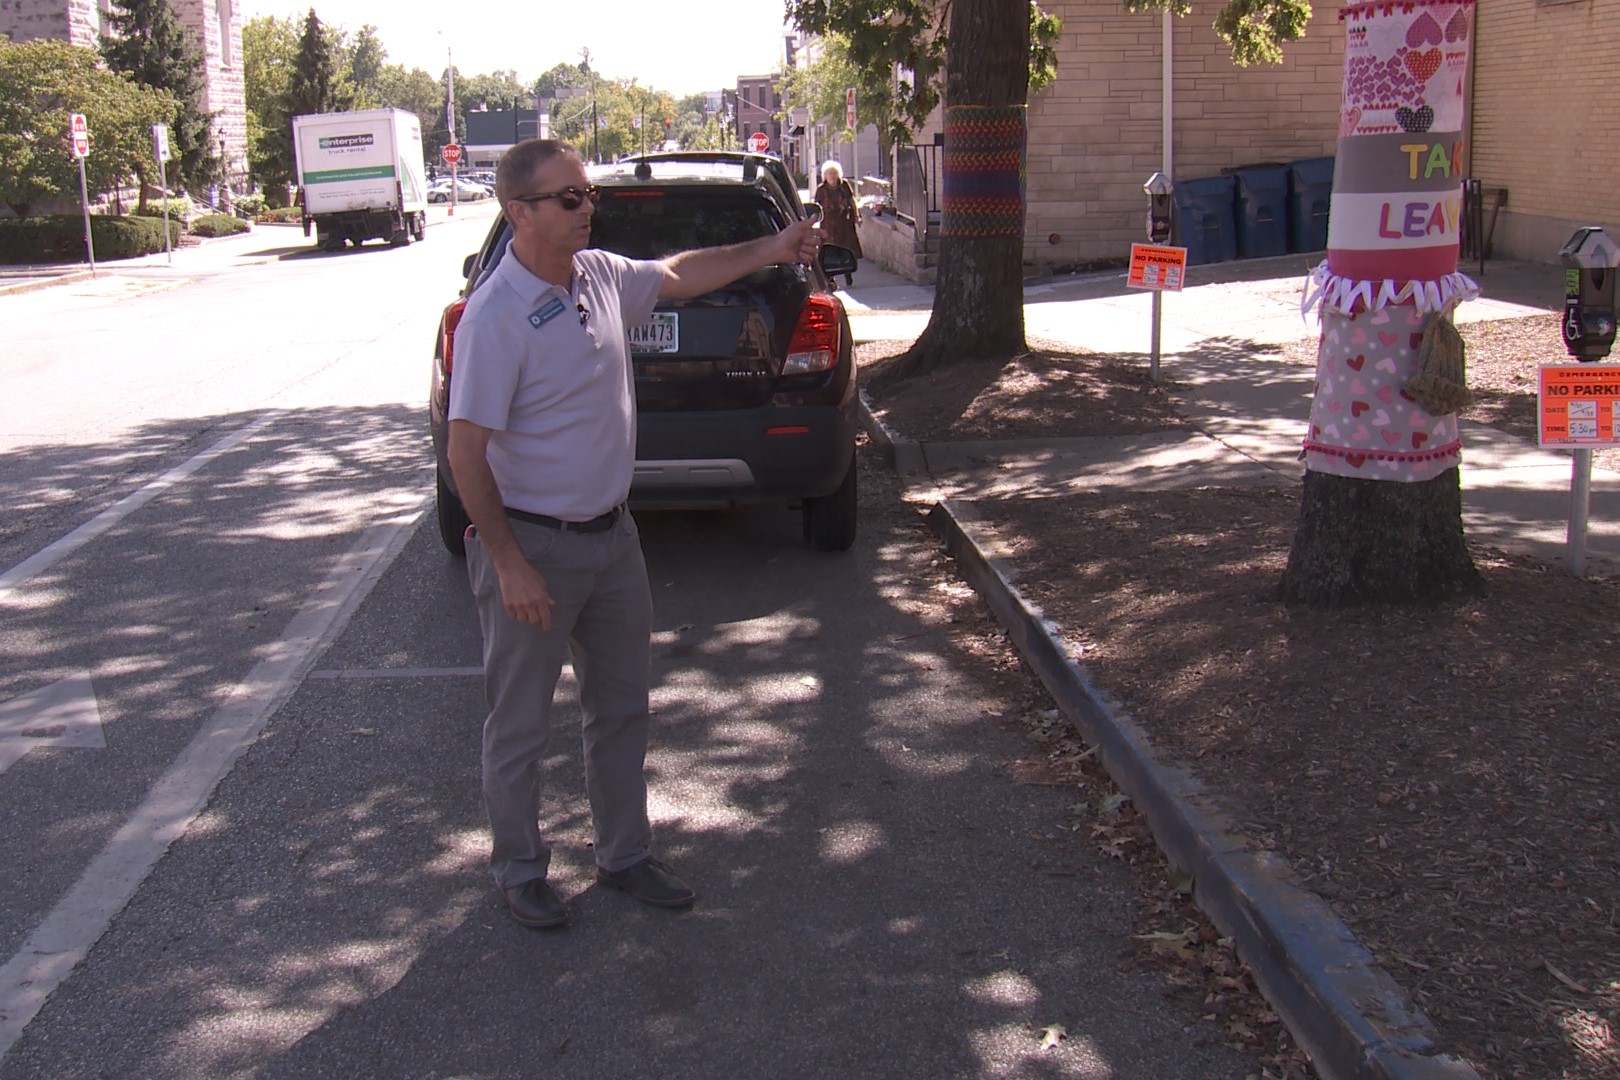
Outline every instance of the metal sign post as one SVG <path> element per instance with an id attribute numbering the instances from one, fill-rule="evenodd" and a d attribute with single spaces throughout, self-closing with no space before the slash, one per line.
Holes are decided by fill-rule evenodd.
<path id="1" fill-rule="evenodd" d="M 72 154 L 77 161 L 81 190 L 81 204 L 83 215 L 87 255 L 92 277 L 96 274 L 95 261 L 89 209 L 86 173 L 83 159 L 88 155 L 89 139 L 87 121 L 84 114 L 72 113 L 70 117 L 70 133 Z"/>
<path id="2" fill-rule="evenodd" d="M 1592 363 L 1542 364 L 1539 370 L 1538 408 L 1539 420 L 1538 444 L 1543 447 L 1567 447 L 1573 450 L 1570 517 L 1567 535 L 1567 564 L 1572 576 L 1585 577 L 1593 448 L 1620 447 L 1620 365 Z"/>
<path id="3" fill-rule="evenodd" d="M 854 184 L 859 184 L 858 157 L 858 138 L 856 104 L 857 91 L 852 87 L 846 89 L 845 95 L 846 103 L 846 123 L 851 132 L 851 141 L 850 174 Z"/>
<path id="4" fill-rule="evenodd" d="M 166 163 L 171 157 L 168 139 L 168 129 L 166 123 L 153 124 L 154 156 L 160 167 L 160 186 L 163 192 L 163 211 L 165 251 L 167 262 L 172 263 L 172 253 L 170 241 L 169 205 L 166 177 Z"/>

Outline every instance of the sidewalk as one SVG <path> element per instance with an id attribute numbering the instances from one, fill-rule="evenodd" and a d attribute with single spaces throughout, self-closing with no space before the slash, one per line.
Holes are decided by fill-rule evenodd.
<path id="1" fill-rule="evenodd" d="M 1173 397 L 1195 434 L 1046 440 L 1035 443 L 927 443 L 899 449 L 901 471 L 928 476 L 943 499 L 1118 485 L 1141 487 L 1249 483 L 1292 483 L 1301 475 L 1300 442 L 1309 414 L 1314 372 L 1276 359 L 1276 347 L 1316 335 L 1317 322 L 1302 320 L 1299 304 L 1305 273 L 1316 257 L 1293 256 L 1193 269 L 1192 278 L 1207 280 L 1163 299 L 1161 378 L 1180 387 Z M 1467 534 L 1475 540 L 1561 565 L 1566 557 L 1572 457 L 1488 427 L 1464 422 L 1462 480 Z M 1025 287 L 1027 336 L 1078 350 L 1148 358 L 1151 296 L 1125 287 L 1123 271 L 1040 281 Z M 928 319 L 933 290 L 864 265 L 850 294 L 850 319 L 857 341 L 908 340 L 921 332 Z M 1482 297 L 1459 308 L 1458 323 L 1521 318 L 1560 308 L 1563 284 L 1557 267 L 1499 261 L 1487 264 Z M 1593 571 L 1620 571 L 1620 475 L 1596 468 L 1592 479 L 1587 554 Z"/>
<path id="2" fill-rule="evenodd" d="M 167 253 L 161 251 L 136 258 L 98 261 L 93 273 L 88 263 L 0 266 L 0 297 L 97 279 L 135 276 L 165 277 L 215 271 L 317 253 L 313 238 L 305 236 L 299 224 L 254 224 L 248 232 L 217 238 L 193 239 Z M 493 200 L 461 205 L 459 219 L 493 214 Z M 428 228 L 451 222 L 446 206 L 436 205 L 429 208 Z"/>
<path id="3" fill-rule="evenodd" d="M 1197 902 L 1253 970 L 1256 981 L 1322 1076 L 1423 1080 L 1478 1080 L 1474 1068 L 1446 1052 L 1445 1042 L 1405 989 L 1388 974 L 1326 903 L 1293 880 L 1269 852 L 1254 850 L 1220 809 L 1219 776 L 1202 780 L 1162 762 L 1147 732 L 1091 684 L 1075 652 L 1019 586 L 1018 567 L 1003 560 L 973 501 L 1119 488 L 1140 490 L 1257 485 L 1295 487 L 1303 470 L 1298 449 L 1312 399 L 1313 369 L 1279 359 L 1277 346 L 1314 337 L 1318 328 L 1300 317 L 1301 285 L 1315 258 L 1195 269 L 1194 286 L 1164 298 L 1162 375 L 1193 431 L 1127 436 L 995 442 L 906 442 L 861 406 L 868 431 L 913 485 L 913 495 L 936 504 L 930 519 L 1013 643 L 1148 823 L 1165 858 L 1194 879 Z M 1564 566 L 1572 458 L 1482 425 L 1465 424 L 1462 478 L 1466 533 L 1471 539 Z M 1150 296 L 1123 288 L 1123 272 L 1034 282 L 1025 288 L 1027 335 L 1062 347 L 1148 361 Z M 850 314 L 856 341 L 907 340 L 926 326 L 933 291 L 863 268 L 851 293 Z M 1562 282 L 1557 267 L 1492 262 L 1481 280 L 1485 296 L 1460 308 L 1458 322 L 1522 318 L 1558 309 Z M 1620 473 L 1594 471 L 1588 551 L 1589 572 L 1613 572 L 1620 564 Z"/>

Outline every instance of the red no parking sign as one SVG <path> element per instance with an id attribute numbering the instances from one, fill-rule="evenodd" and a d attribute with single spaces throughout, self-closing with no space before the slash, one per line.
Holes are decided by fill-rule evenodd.
<path id="1" fill-rule="evenodd" d="M 83 158 L 88 155 L 89 139 L 87 120 L 84 114 L 72 113 L 70 117 L 70 130 L 72 146 L 72 153 L 75 158 Z"/>

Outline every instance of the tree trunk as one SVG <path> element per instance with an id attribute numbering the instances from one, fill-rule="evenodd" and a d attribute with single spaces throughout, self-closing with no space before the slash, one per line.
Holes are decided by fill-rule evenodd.
<path id="1" fill-rule="evenodd" d="M 1454 467 L 1427 481 L 1404 483 L 1354 478 L 1310 471 L 1304 475 L 1299 522 L 1279 591 L 1283 602 L 1323 608 L 1374 602 L 1399 603 L 1430 603 L 1483 593 L 1482 580 L 1466 548 L 1462 526 L 1459 470 Z"/>
<path id="2" fill-rule="evenodd" d="M 1024 159 L 1027 130 L 1024 112 L 1028 94 L 1029 21 L 1027 0 L 952 0 L 946 68 L 945 146 L 942 167 L 942 208 L 941 247 L 934 306 L 928 326 L 911 349 L 884 372 L 889 379 L 900 379 L 962 362 L 983 361 L 1002 363 L 1025 350 L 1023 296 Z"/>

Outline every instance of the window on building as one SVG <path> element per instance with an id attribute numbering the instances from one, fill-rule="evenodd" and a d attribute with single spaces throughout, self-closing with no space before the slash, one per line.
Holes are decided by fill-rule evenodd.
<path id="1" fill-rule="evenodd" d="M 216 0 L 216 11 L 219 33 L 221 65 L 228 68 L 234 65 L 234 54 L 231 30 L 233 15 L 233 0 Z"/>

